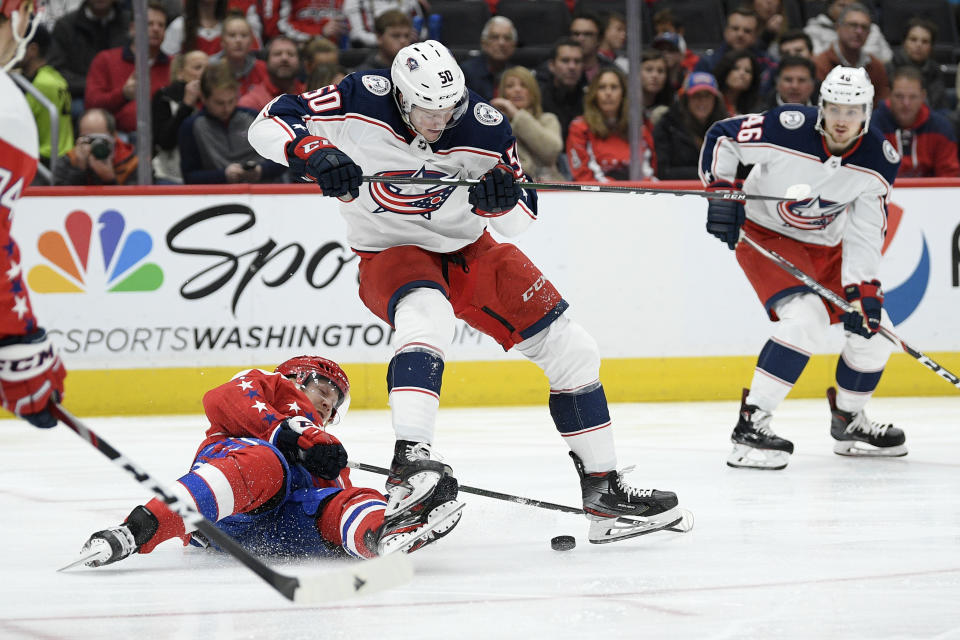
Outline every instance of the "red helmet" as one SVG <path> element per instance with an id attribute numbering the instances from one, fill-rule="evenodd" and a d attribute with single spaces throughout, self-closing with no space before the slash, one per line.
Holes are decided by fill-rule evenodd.
<path id="1" fill-rule="evenodd" d="M 336 409 L 340 407 L 349 393 L 350 385 L 347 375 L 337 363 L 331 360 L 316 356 L 297 356 L 282 363 L 274 371 L 288 378 L 293 378 L 299 386 L 305 385 L 311 378 L 316 377 L 327 380 L 335 386 L 339 393 Z"/>

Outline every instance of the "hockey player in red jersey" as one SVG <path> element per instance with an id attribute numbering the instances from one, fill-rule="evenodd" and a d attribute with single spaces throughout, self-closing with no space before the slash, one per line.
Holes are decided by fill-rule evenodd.
<path id="1" fill-rule="evenodd" d="M 249 140 L 264 157 L 289 166 L 296 176 L 317 182 L 324 195 L 341 198 L 340 210 L 348 224 L 348 242 L 360 257 L 360 298 L 372 312 L 395 328 L 393 357 L 388 365 L 387 386 L 396 440 L 387 484 L 388 514 L 415 506 L 454 481 L 451 467 L 431 457 L 446 352 L 451 348 L 457 317 L 496 340 L 505 350 L 515 348 L 543 369 L 550 383 L 549 408 L 558 433 L 570 447 L 579 479 L 592 542 L 609 542 L 669 526 L 682 518 L 673 492 L 635 489 L 618 472 L 609 411 L 599 376 L 600 356 L 595 340 L 565 313 L 568 305 L 554 286 L 516 246 L 494 240 L 487 227 L 509 237 L 521 233 L 537 218 L 537 193 L 516 186 L 523 176 L 510 126 L 501 113 L 466 88 L 463 73 L 448 49 L 432 39 L 400 49 L 390 69 L 356 72 L 337 84 L 298 95 L 282 95 L 266 106 L 249 130 Z M 361 190 L 363 174 L 385 177 L 467 178 L 479 181 L 468 189 L 371 181 Z M 634 523 L 615 524 L 621 516 L 635 517 Z"/>
<path id="2" fill-rule="evenodd" d="M 51 399 L 62 395 L 65 370 L 57 351 L 43 328 L 38 325 L 23 278 L 19 248 L 10 234 L 15 202 L 32 180 L 37 168 L 38 136 L 34 119 L 22 92 L 6 73 L 21 58 L 36 26 L 34 3 L 30 0 L 0 0 L 0 91 L 3 107 L 0 111 L 0 405 L 38 427 L 46 428 L 55 426 L 57 422 L 48 408 Z"/>
<path id="3" fill-rule="evenodd" d="M 415 512 L 408 510 L 385 518 L 385 496 L 372 489 L 352 486 L 345 448 L 326 428 L 342 419 L 349 403 L 349 378 L 334 361 L 314 356 L 298 356 L 279 365 L 273 373 L 255 369 L 239 372 L 232 380 L 207 392 L 202 401 L 210 424 L 191 469 L 174 484 L 173 493 L 254 552 L 296 555 L 348 556 L 370 558 L 396 551 L 410 553 L 445 535 L 459 521 L 461 505 L 450 494 L 437 495 Z M 121 560 L 135 553 L 148 553 L 165 540 L 175 538 L 205 546 L 199 535 L 186 530 L 184 520 L 156 498 L 132 511 L 123 524 L 92 534 L 80 553 L 87 566 L 100 566 Z"/>
<path id="4" fill-rule="evenodd" d="M 741 189 L 746 193 L 785 197 L 784 201 L 709 200 L 706 230 L 734 249 L 739 263 L 777 328 L 760 353 L 750 389 L 743 389 L 739 418 L 731 437 L 734 447 L 727 460 L 728 466 L 778 470 L 787 466 L 794 444 L 774 433 L 770 425 L 773 411 L 788 394 L 831 325 L 842 322 L 847 336 L 836 369 L 836 388 L 827 389 L 835 454 L 855 456 L 901 456 L 907 454 L 903 430 L 868 420 L 863 408 L 876 388 L 891 351 L 890 341 L 875 337 L 881 324 L 890 327 L 878 273 L 887 220 L 887 200 L 901 160 L 895 148 L 869 125 L 875 91 L 864 69 L 836 66 L 821 84 L 819 106 L 783 105 L 762 114 L 746 115 L 717 122 L 708 132 L 700 156 L 700 175 L 709 190 L 738 191 L 735 181 L 738 165 L 753 165 Z M 739 239 L 742 227 L 754 241 L 779 254 L 849 301 L 858 311 L 845 315 Z"/>

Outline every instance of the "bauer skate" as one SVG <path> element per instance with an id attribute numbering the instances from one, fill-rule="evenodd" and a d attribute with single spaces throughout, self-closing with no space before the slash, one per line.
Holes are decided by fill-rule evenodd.
<path id="1" fill-rule="evenodd" d="M 417 506 L 429 500 L 438 487 L 442 479 L 451 478 L 454 484 L 446 483 L 445 488 L 448 492 L 452 488 L 453 495 L 446 499 L 455 499 L 457 491 L 456 480 L 452 478 L 452 467 L 437 460 L 431 460 L 431 447 L 429 443 L 419 443 L 403 440 L 397 440 L 395 450 L 385 488 L 388 499 L 385 515 L 386 520 L 405 512 L 409 512 Z"/>
<path id="2" fill-rule="evenodd" d="M 585 516 L 591 521 L 588 538 L 591 543 L 600 544 L 612 542 L 667 529 L 683 532 L 692 528 L 692 514 L 678 507 L 678 501 L 675 493 L 650 489 L 636 489 L 623 480 L 622 474 L 630 471 L 634 467 L 595 474 L 586 474 L 582 460 L 575 453 L 569 452 L 580 478 Z"/>
<path id="3" fill-rule="evenodd" d="M 92 534 L 81 549 L 79 558 L 59 570 L 62 571 L 83 564 L 90 567 L 98 567 L 114 563 L 124 559 L 137 552 L 139 548 L 153 537 L 158 527 L 158 521 L 151 512 L 141 505 L 132 511 L 124 523 Z"/>
<path id="4" fill-rule="evenodd" d="M 794 449 L 793 443 L 776 435 L 769 426 L 773 414 L 745 402 L 750 389 L 743 389 L 739 418 L 731 436 L 734 447 L 727 460 L 727 465 L 736 468 L 752 468 L 770 470 L 777 470 L 785 468 Z"/>
<path id="5" fill-rule="evenodd" d="M 412 520 L 397 518 L 385 522 L 376 545 L 378 555 L 382 556 L 397 552 L 412 553 L 445 536 L 457 525 L 462 515 L 461 511 L 465 505 L 454 500 L 449 500 L 439 504 L 423 515 Z"/>
<path id="6" fill-rule="evenodd" d="M 904 432 L 890 424 L 882 424 L 868 420 L 864 410 L 854 413 L 841 410 L 836 406 L 836 389 L 832 386 L 826 390 L 832 416 L 831 421 L 831 436 L 836 440 L 833 450 L 837 455 L 871 457 L 898 457 L 907 455 Z"/>

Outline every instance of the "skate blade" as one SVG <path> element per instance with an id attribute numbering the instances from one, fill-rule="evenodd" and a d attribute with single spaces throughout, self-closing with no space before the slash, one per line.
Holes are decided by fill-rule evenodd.
<path id="1" fill-rule="evenodd" d="M 785 468 L 789 462 L 790 454 L 784 451 L 769 449 L 761 449 L 741 444 L 735 444 L 726 461 L 727 466 L 735 468 L 749 468 L 765 470 L 779 470 Z"/>
<path id="2" fill-rule="evenodd" d="M 62 572 L 87 563 L 101 559 L 107 559 L 103 558 L 105 549 L 99 548 L 97 549 L 90 549 L 85 552 L 81 549 L 81 554 L 79 558 L 56 570 Z M 107 549 L 106 557 L 109 557 L 109 549 Z"/>
<path id="3" fill-rule="evenodd" d="M 859 441 L 854 440 L 850 441 L 836 441 L 833 448 L 834 452 L 839 455 L 851 457 L 901 457 L 907 455 L 908 451 L 905 445 L 901 445 L 890 447 L 878 447 Z"/>
<path id="4" fill-rule="evenodd" d="M 404 511 L 426 499 L 435 489 L 440 479 L 440 473 L 436 471 L 422 471 L 412 475 L 402 483 L 388 489 L 389 500 L 383 518 L 388 519 L 395 515 Z"/>
<path id="5" fill-rule="evenodd" d="M 378 546 L 378 556 L 384 556 L 399 552 L 407 552 L 413 546 L 432 535 L 436 535 L 437 538 L 443 537 L 454 528 L 462 516 L 461 512 L 465 505 L 464 503 L 454 503 L 454 507 L 442 518 L 431 523 L 426 523 L 420 528 L 415 531 L 398 535 L 392 539 Z"/>
<path id="6" fill-rule="evenodd" d="M 588 539 L 591 544 L 603 544 L 623 540 L 663 530 L 683 532 L 689 531 L 693 526 L 693 514 L 687 510 L 676 507 L 650 518 L 624 518 L 594 521 L 591 522 Z"/>

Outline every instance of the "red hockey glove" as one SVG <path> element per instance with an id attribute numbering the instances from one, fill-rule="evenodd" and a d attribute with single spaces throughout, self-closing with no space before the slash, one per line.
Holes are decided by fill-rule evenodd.
<path id="1" fill-rule="evenodd" d="M 332 480 L 338 477 L 341 470 L 347 466 L 348 456 L 344 448 L 337 438 L 317 427 L 314 423 L 303 417 L 292 417 L 284 420 L 274 436 L 274 444 L 290 462 L 304 466 L 310 473 L 326 480 Z"/>
<path id="2" fill-rule="evenodd" d="M 500 163 L 484 174 L 476 185 L 470 186 L 468 200 L 472 207 L 471 211 L 477 215 L 484 217 L 498 217 L 507 213 L 515 207 L 521 196 L 522 190 L 516 183 L 512 168 L 504 163 Z"/>
<path id="3" fill-rule="evenodd" d="M 326 196 L 340 197 L 349 194 L 351 199 L 359 196 L 359 190 L 362 180 L 362 170 L 351 158 L 336 147 L 328 139 L 317 136 L 308 136 L 287 143 L 286 154 L 290 169 L 296 174 L 317 182 Z"/>
<path id="4" fill-rule="evenodd" d="M 876 334 L 880 327 L 881 313 L 884 297 L 879 280 L 874 279 L 869 282 L 864 281 L 857 285 L 852 284 L 844 287 L 844 295 L 856 310 L 851 313 L 846 313 L 842 315 L 845 330 L 859 334 L 869 339 Z"/>
<path id="5" fill-rule="evenodd" d="M 63 391 L 63 383 L 66 372 L 57 350 L 42 328 L 23 336 L 10 336 L 0 340 L 0 401 L 4 408 L 25 419 L 36 427 L 49 428 L 58 424 L 48 406 L 51 400 L 59 401 Z"/>
<path id="6" fill-rule="evenodd" d="M 725 195 L 724 199 L 709 199 L 706 228 L 708 232 L 727 244 L 731 250 L 735 249 L 736 245 L 739 240 L 740 229 L 745 221 L 745 211 L 743 194 L 736 185 L 726 181 L 719 180 L 710 183 L 707 187 L 707 192 L 723 192 Z"/>

